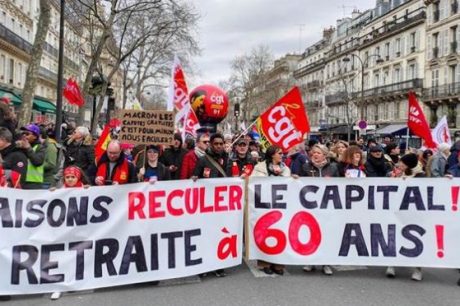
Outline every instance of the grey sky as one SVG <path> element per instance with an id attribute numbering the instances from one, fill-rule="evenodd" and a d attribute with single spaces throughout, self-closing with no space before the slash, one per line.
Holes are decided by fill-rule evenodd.
<path id="1" fill-rule="evenodd" d="M 263 44 L 268 45 L 276 59 L 287 53 L 299 53 L 299 38 L 301 37 L 301 50 L 320 39 L 322 33 L 322 29 L 336 24 L 336 20 L 350 15 L 354 7 L 362 11 L 375 7 L 376 0 L 289 0 L 285 1 L 279 0 L 194 0 L 193 4 L 202 17 L 199 23 L 199 42 L 203 51 L 201 57 L 195 59 L 195 65 L 194 69 L 197 75 L 188 81 L 190 89 L 205 83 L 216 84 L 222 80 L 228 79 L 230 72 L 230 62 L 235 56 L 247 53 L 254 47 Z M 299 31 L 302 23 L 302 32 Z"/>

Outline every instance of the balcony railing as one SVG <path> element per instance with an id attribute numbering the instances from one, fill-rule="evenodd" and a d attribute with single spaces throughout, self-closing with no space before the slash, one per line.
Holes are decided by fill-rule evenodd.
<path id="1" fill-rule="evenodd" d="M 39 70 L 39 76 L 40 76 L 52 82 L 57 83 L 57 74 L 43 67 L 40 67 Z"/>
<path id="2" fill-rule="evenodd" d="M 440 98 L 456 96 L 460 96 L 460 82 L 455 82 L 457 83 L 444 84 L 444 85 L 427 88 L 424 91 L 424 98 L 431 99 L 436 99 Z"/>
<path id="3" fill-rule="evenodd" d="M 408 90 L 414 89 L 418 89 L 423 88 L 423 79 L 415 79 L 387 85 L 368 89 L 363 92 L 363 96 L 366 97 L 379 96 L 387 94 L 395 94 L 399 93 L 404 94 L 408 92 Z M 355 92 L 354 94 L 360 94 Z"/>
<path id="4" fill-rule="evenodd" d="M 341 91 L 334 94 L 328 95 L 325 96 L 325 104 L 327 105 L 340 103 L 345 101 L 347 97 L 347 92 L 343 91 Z"/>
<path id="5" fill-rule="evenodd" d="M 21 37 L 9 29 L 4 26 L 3 24 L 0 24 L 0 38 L 4 39 L 4 40 L 18 48 L 24 51 L 28 54 L 31 54 L 32 50 L 32 45 Z"/>
<path id="6" fill-rule="evenodd" d="M 298 79 L 299 78 L 307 74 L 309 71 L 310 70 L 325 64 L 325 62 L 324 58 L 309 64 L 294 71 L 294 78 Z"/>

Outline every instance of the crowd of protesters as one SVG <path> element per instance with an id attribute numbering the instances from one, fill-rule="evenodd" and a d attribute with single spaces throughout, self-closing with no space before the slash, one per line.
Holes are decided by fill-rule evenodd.
<path id="1" fill-rule="evenodd" d="M 0 155 L 2 163 L 0 169 L 0 183 L 4 186 L 27 189 L 85 188 L 95 186 L 161 181 L 166 180 L 261 176 L 322 177 L 345 177 L 349 178 L 378 177 L 460 177 L 460 141 L 456 142 L 452 147 L 444 143 L 439 145 L 436 151 L 406 149 L 405 144 L 398 144 L 389 137 L 384 137 L 381 144 L 372 139 L 347 142 L 342 140 L 332 141 L 324 144 L 311 140 L 296 146 L 286 153 L 276 146 L 271 146 L 264 152 L 255 138 L 250 135 L 229 135 L 200 133 L 195 139 L 188 138 L 184 143 L 181 134 L 175 134 L 173 142 L 167 147 L 155 144 L 134 147 L 119 143 L 117 139 L 110 141 L 104 154 L 99 159 L 95 158 L 94 145 L 96 140 L 84 126 L 75 127 L 70 124 L 63 126 L 63 142 L 57 143 L 54 136 L 54 128 L 52 124 L 47 125 L 30 124 L 17 128 L 14 116 L 0 102 Z M 265 273 L 283 275 L 285 266 L 258 260 L 258 267 Z M 422 270 L 415 267 L 411 278 L 419 282 L 423 277 Z M 330 266 L 326 265 L 321 268 L 325 275 L 332 275 L 333 271 Z M 395 269 L 389 266 L 386 271 L 387 277 L 395 277 Z M 226 276 L 225 270 L 215 270 L 214 274 L 219 277 Z M 314 266 L 304 266 L 304 271 L 309 272 L 314 270 Z M 60 293 L 53 293 L 52 299 L 59 298 Z"/>

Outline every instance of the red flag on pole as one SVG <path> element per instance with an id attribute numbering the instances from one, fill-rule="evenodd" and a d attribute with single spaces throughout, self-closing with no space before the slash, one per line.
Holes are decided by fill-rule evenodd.
<path id="1" fill-rule="evenodd" d="M 187 108 L 189 109 L 185 118 L 183 132 L 182 139 L 185 141 L 186 136 L 189 135 L 193 137 L 195 139 L 197 135 L 196 131 L 201 127 L 199 123 L 198 119 L 195 113 L 191 107 L 189 103 L 186 107 Z"/>
<path id="2" fill-rule="evenodd" d="M 169 94 L 167 104 L 167 110 L 171 111 L 175 109 L 177 112 L 175 119 L 175 123 L 183 122 L 188 114 L 188 110 L 185 106 L 189 103 L 188 88 L 185 80 L 185 76 L 180 62 L 177 56 L 175 56 L 172 71 L 172 78 L 171 83 L 169 89 Z"/>
<path id="3" fill-rule="evenodd" d="M 72 78 L 70 78 L 66 83 L 66 84 L 63 90 L 63 95 L 67 100 L 69 103 L 81 107 L 83 106 L 85 102 L 81 94 L 80 89 L 77 82 Z"/>
<path id="4" fill-rule="evenodd" d="M 425 146 L 429 148 L 437 148 L 436 144 L 433 140 L 430 128 L 422 109 L 419 104 L 417 100 L 416 96 L 414 92 L 410 91 L 408 95 L 409 100 L 408 123 L 407 122 L 408 127 L 413 133 L 421 138 L 425 141 Z"/>
<path id="5" fill-rule="evenodd" d="M 121 126 L 121 122 L 119 119 L 115 118 L 105 125 L 103 130 L 94 148 L 96 163 L 105 152 L 107 148 L 108 144 L 111 140 L 111 131 L 112 129 L 116 129 Z"/>
<path id="6" fill-rule="evenodd" d="M 294 88 L 262 114 L 258 118 L 256 121 L 256 126 L 258 133 L 260 136 L 260 141 L 264 148 L 266 148 L 271 145 L 277 145 L 282 148 L 285 152 L 294 146 L 304 141 L 304 134 L 310 131 L 309 121 L 304 106 L 299 89 L 295 86 Z"/>

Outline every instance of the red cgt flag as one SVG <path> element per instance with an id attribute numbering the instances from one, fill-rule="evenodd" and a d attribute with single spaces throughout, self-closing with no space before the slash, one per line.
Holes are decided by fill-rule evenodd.
<path id="1" fill-rule="evenodd" d="M 411 91 L 408 95 L 409 101 L 408 124 L 407 122 L 408 127 L 413 133 L 421 138 L 425 141 L 425 146 L 429 148 L 437 148 L 436 144 L 433 140 L 430 128 L 424 114 L 422 109 L 419 104 L 416 97 L 415 93 Z"/>
<path id="2" fill-rule="evenodd" d="M 195 113 L 191 107 L 189 103 L 186 107 L 187 108 L 189 109 L 185 118 L 183 132 L 182 139 L 185 140 L 186 136 L 189 135 L 195 138 L 197 137 L 197 133 L 196 131 L 201 127 L 199 123 L 198 119 Z"/>
<path id="3" fill-rule="evenodd" d="M 310 131 L 309 121 L 304 106 L 299 89 L 295 86 L 294 88 L 262 114 L 259 117 L 256 122 L 256 127 L 260 137 L 260 141 L 264 148 L 266 148 L 271 145 L 277 145 L 282 148 L 284 152 L 288 151 L 292 147 L 302 142 L 304 134 Z"/>
<path id="4" fill-rule="evenodd" d="M 69 103 L 81 107 L 83 106 L 85 102 L 81 94 L 80 89 L 77 82 L 72 78 L 70 78 L 66 83 L 66 84 L 63 90 L 63 95 L 67 100 Z"/>

